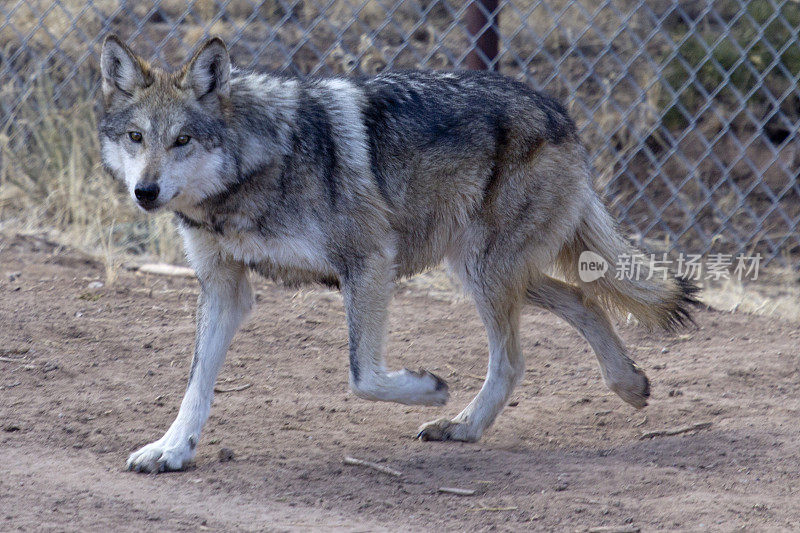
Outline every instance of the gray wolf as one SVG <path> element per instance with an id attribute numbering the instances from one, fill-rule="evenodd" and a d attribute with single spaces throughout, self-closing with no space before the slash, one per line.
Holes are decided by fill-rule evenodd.
<path id="1" fill-rule="evenodd" d="M 200 285 L 195 348 L 186 392 L 175 421 L 161 438 L 130 455 L 128 469 L 152 472 L 181 469 L 192 459 L 209 412 L 214 384 L 232 337 L 253 304 L 248 271 L 291 283 L 320 282 L 341 288 L 349 331 L 349 383 L 360 398 L 420 405 L 444 405 L 448 398 L 448 385 L 430 371 L 388 370 L 384 358 L 388 307 L 395 281 L 445 261 L 472 297 L 488 332 L 489 370 L 480 392 L 458 416 L 422 424 L 418 436 L 424 440 L 477 441 L 503 408 L 525 371 L 519 338 L 520 315 L 526 303 L 549 310 L 575 327 L 594 348 L 605 384 L 633 407 L 644 407 L 649 394 L 648 378 L 630 359 L 606 311 L 631 313 L 645 326 L 670 329 L 688 320 L 695 287 L 677 278 L 619 279 L 609 274 L 587 284 L 576 275 L 580 253 L 591 250 L 613 266 L 622 254 L 633 253 L 593 188 L 587 154 L 565 109 L 555 100 L 509 78 L 486 72 L 387 72 L 371 78 L 294 78 L 233 69 L 226 47 L 218 37 L 205 42 L 179 72 L 166 72 L 150 65 L 113 36 L 106 39 L 101 56 L 103 114 L 98 127 L 104 165 L 111 175 L 125 183 L 133 201 L 145 211 L 172 210 Z"/>

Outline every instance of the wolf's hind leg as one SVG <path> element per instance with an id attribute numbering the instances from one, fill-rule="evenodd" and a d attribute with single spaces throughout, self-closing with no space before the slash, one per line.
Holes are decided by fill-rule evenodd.
<path id="1" fill-rule="evenodd" d="M 350 386 L 357 396 L 370 400 L 395 402 L 412 405 L 444 405 L 448 398 L 448 386 L 443 380 L 426 370 L 414 371 L 409 370 L 387 371 L 384 361 L 385 344 L 387 332 L 388 305 L 392 295 L 394 276 L 393 259 L 382 253 L 376 253 L 364 261 L 359 267 L 349 269 L 346 275 L 342 277 L 342 290 L 347 318 L 349 334 L 350 366 Z"/>
<path id="2" fill-rule="evenodd" d="M 588 297 L 579 288 L 549 277 L 544 277 L 528 290 L 529 302 L 552 312 L 576 328 L 592 347 L 598 360 L 603 378 L 607 386 L 625 401 L 638 409 L 646 406 L 650 391 L 649 382 L 645 374 L 627 355 L 626 349 L 615 331 L 608 317 L 597 301 Z"/>
<path id="3" fill-rule="evenodd" d="M 418 438 L 425 440 L 454 440 L 472 442 L 479 440 L 485 430 L 492 424 L 507 402 L 516 386 L 523 377 L 525 362 L 519 345 L 518 336 L 520 305 L 516 296 L 507 297 L 498 296 L 490 299 L 475 296 L 478 311 L 487 329 L 489 345 L 489 362 L 487 375 L 483 385 L 478 394 L 461 413 L 451 420 L 445 418 L 424 424 L 420 428 Z"/>

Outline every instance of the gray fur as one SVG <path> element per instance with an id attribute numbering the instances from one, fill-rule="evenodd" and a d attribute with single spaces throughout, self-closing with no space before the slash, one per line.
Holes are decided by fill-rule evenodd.
<path id="1" fill-rule="evenodd" d="M 644 323 L 668 326 L 685 315 L 692 287 L 672 280 L 628 284 L 607 280 L 593 287 L 576 282 L 577 251 L 595 249 L 613 263 L 626 248 L 592 186 L 586 153 L 562 104 L 511 79 L 489 72 L 388 72 L 372 78 L 294 78 L 232 70 L 220 40 L 207 42 L 179 73 L 167 73 L 150 67 L 113 38 L 103 48 L 104 78 L 118 81 L 104 85 L 105 112 L 98 126 L 106 169 L 133 189 L 142 181 L 159 183 L 164 197 L 144 209 L 172 209 L 203 288 L 198 311 L 198 337 L 189 388 L 177 420 L 166 436 L 132 455 L 128 466 L 142 471 L 181 467 L 195 451 L 181 442 L 195 442 L 209 409 L 212 381 L 229 340 L 249 306 L 249 286 L 237 268 L 246 267 L 268 277 L 292 283 L 320 282 L 342 288 L 350 334 L 351 388 L 362 398 L 439 406 L 447 400 L 447 384 L 427 371 L 388 371 L 383 363 L 387 310 L 394 281 L 446 261 L 474 298 L 489 333 L 490 361 L 486 384 L 473 402 L 453 420 L 438 420 L 422 427 L 420 438 L 476 441 L 499 413 L 525 369 L 517 338 L 521 306 L 528 301 L 557 313 L 584 333 L 597 353 L 605 381 L 628 402 L 641 408 L 650 389 L 645 375 L 629 359 L 600 304 L 631 309 Z M 130 129 L 142 130 L 143 142 L 130 144 Z M 549 274 L 560 270 L 572 285 L 550 279 Z M 192 137 L 186 146 L 175 144 L 178 134 Z M 217 322 L 234 329 L 217 330 Z"/>

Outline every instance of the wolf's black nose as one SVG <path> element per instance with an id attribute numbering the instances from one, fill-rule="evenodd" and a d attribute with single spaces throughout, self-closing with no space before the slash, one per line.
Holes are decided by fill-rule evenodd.
<path id="1" fill-rule="evenodd" d="M 149 204 L 153 202 L 157 199 L 160 190 L 159 185 L 155 182 L 151 182 L 147 183 L 140 183 L 135 187 L 134 194 L 137 200 L 142 204 Z"/>

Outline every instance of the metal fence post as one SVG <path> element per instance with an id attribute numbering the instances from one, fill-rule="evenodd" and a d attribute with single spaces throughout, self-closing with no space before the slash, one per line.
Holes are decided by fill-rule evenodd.
<path id="1" fill-rule="evenodd" d="M 468 69 L 475 70 L 497 70 L 497 66 L 494 62 L 498 52 L 498 0 L 474 0 L 468 7 L 466 15 L 466 23 L 469 34 L 476 39 L 474 48 L 468 54 L 465 62 Z"/>

